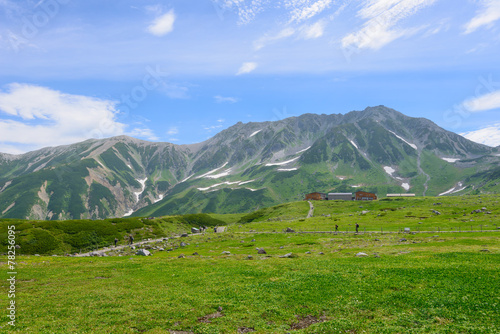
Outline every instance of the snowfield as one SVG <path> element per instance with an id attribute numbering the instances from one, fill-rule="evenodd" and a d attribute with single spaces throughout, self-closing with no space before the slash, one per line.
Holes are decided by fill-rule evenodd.
<path id="1" fill-rule="evenodd" d="M 390 132 L 398 138 L 403 141 L 416 150 L 417 150 L 417 146 L 414 144 L 410 143 L 406 140 L 398 135 L 392 131 L 388 130 Z"/>
<path id="2" fill-rule="evenodd" d="M 385 172 L 391 176 L 392 178 L 392 175 L 395 171 L 392 167 L 386 166 L 382 167 L 384 168 Z"/>

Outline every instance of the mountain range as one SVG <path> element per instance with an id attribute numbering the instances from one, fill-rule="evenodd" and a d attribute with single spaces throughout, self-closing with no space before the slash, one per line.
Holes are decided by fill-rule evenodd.
<path id="1" fill-rule="evenodd" d="M 20 155 L 0 154 L 0 218 L 51 219 L 97 219 L 128 216 L 153 216 L 202 212 L 225 213 L 247 212 L 264 207 L 290 201 L 301 200 L 307 192 L 350 192 L 362 190 L 379 194 L 411 192 L 421 196 L 500 192 L 500 150 L 470 141 L 461 136 L 443 129 L 427 119 L 410 117 L 382 105 L 343 114 L 320 115 L 308 114 L 272 122 L 238 123 L 202 143 L 187 145 L 176 145 L 169 143 L 149 142 L 125 136 L 102 139 L 93 139 L 70 145 L 46 148 Z"/>

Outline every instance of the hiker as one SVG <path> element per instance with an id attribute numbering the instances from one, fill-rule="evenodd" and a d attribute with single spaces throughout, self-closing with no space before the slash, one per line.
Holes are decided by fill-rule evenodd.
<path id="1" fill-rule="evenodd" d="M 335 232 L 338 232 L 338 226 L 336 223 L 335 228 Z"/>
<path id="2" fill-rule="evenodd" d="M 356 230 L 356 233 L 358 233 L 359 224 L 357 222 L 355 226 Z"/>
<path id="3" fill-rule="evenodd" d="M 134 240 L 133 236 L 131 235 L 129 236 L 130 244 L 131 245 L 132 245 Z"/>
<path id="4" fill-rule="evenodd" d="M 214 233 L 217 233 L 217 227 L 214 227 Z"/>
<path id="5" fill-rule="evenodd" d="M 116 238 L 115 237 L 114 242 L 115 248 L 117 245 L 118 239 Z"/>

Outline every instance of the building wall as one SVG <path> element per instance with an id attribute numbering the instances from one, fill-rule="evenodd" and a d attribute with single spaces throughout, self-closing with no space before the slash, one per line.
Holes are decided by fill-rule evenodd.
<path id="1" fill-rule="evenodd" d="M 358 200 L 376 200 L 377 198 L 377 196 L 375 194 L 361 191 L 359 191 L 355 193 L 355 199 Z"/>
<path id="2" fill-rule="evenodd" d="M 348 201 L 352 200 L 352 194 L 350 193 L 329 193 L 328 196 L 328 200 L 344 200 Z"/>
<path id="3" fill-rule="evenodd" d="M 322 200 L 326 199 L 326 194 L 315 192 L 313 193 L 308 194 L 305 196 L 305 200 Z"/>

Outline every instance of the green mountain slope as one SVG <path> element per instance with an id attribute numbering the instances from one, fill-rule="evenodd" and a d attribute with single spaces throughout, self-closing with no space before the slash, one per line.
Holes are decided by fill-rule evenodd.
<path id="1" fill-rule="evenodd" d="M 374 192 L 382 196 L 389 192 L 409 192 L 426 195 L 496 192 L 498 175 L 494 171 L 500 167 L 499 149 L 478 144 L 443 129 L 426 119 L 408 117 L 392 109 L 381 106 L 345 114 L 319 115 L 307 114 L 274 122 L 250 123 L 238 123 L 202 143 L 191 145 L 175 145 L 167 143 L 152 143 L 124 136 L 100 140 L 90 140 L 77 144 L 45 149 L 16 156 L 0 154 L 0 217 L 40 219 L 98 219 L 112 217 L 208 212 L 219 213 L 247 212 L 267 206 L 285 202 L 301 200 L 306 193 L 317 191 L 349 192 L 359 190 Z"/>

